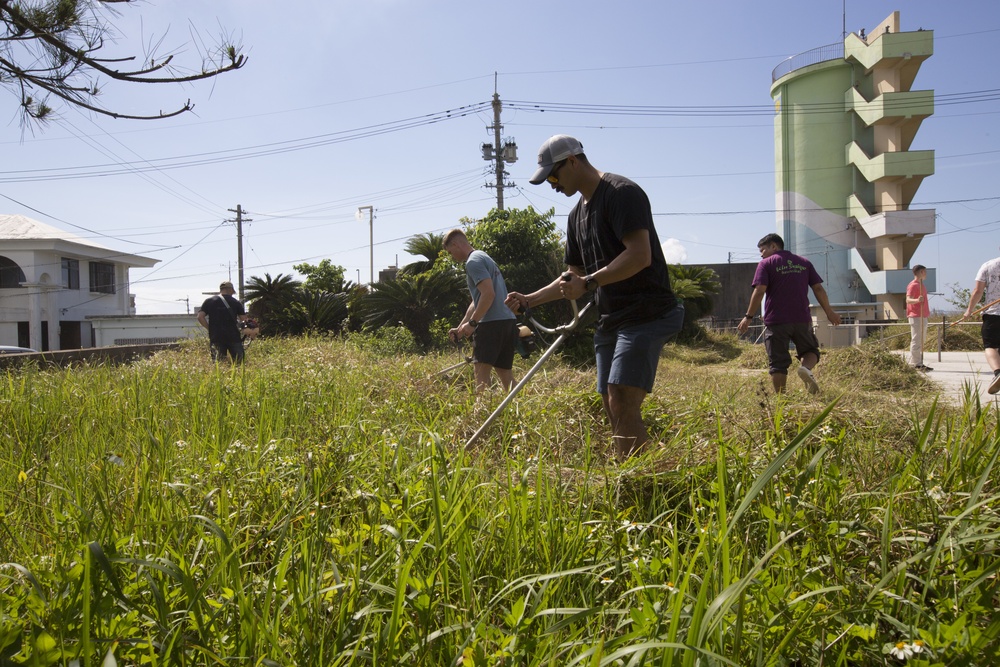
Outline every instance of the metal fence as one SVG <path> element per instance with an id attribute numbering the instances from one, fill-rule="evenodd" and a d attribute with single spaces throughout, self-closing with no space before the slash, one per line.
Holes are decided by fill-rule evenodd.
<path id="1" fill-rule="evenodd" d="M 910 335 L 910 325 L 908 321 L 860 320 L 841 314 L 843 322 L 840 326 L 834 327 L 828 323 L 820 325 L 837 332 L 846 333 L 846 338 L 842 335 L 838 337 L 848 345 L 853 346 L 877 332 L 884 331 L 883 341 Z M 698 322 L 708 330 L 736 334 L 739 339 L 754 343 L 761 343 L 764 326 L 760 318 L 756 316 L 745 334 L 740 334 L 737 329 L 740 320 L 728 319 L 704 318 Z M 953 326 L 981 326 L 981 320 L 966 320 L 956 317 L 949 320 L 947 316 L 941 316 L 939 321 L 929 321 L 928 334 L 932 327 L 940 332 L 938 339 L 937 352 L 942 352 L 947 338 L 947 332 Z M 819 336 L 825 339 L 836 339 L 837 335 Z M 900 333 L 889 333 L 894 329 L 901 329 Z"/>
<path id="2" fill-rule="evenodd" d="M 772 72 L 772 83 L 795 70 L 811 65 L 830 60 L 844 60 L 844 46 L 843 42 L 832 44 L 815 48 L 811 50 L 792 56 L 781 62 Z"/>

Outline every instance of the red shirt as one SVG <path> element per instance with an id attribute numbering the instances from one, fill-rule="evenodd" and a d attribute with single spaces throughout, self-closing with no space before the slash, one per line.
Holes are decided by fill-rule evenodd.
<path id="1" fill-rule="evenodd" d="M 928 299 L 927 291 L 924 283 L 914 278 L 908 286 L 906 292 L 907 298 L 915 298 L 922 297 L 921 303 L 906 303 L 906 313 L 907 317 L 918 317 L 929 318 L 930 313 Z"/>

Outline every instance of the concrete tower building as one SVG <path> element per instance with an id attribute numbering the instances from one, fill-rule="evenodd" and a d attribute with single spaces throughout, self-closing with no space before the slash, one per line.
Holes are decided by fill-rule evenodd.
<path id="1" fill-rule="evenodd" d="M 787 59 L 773 71 L 771 93 L 775 106 L 775 155 L 777 224 L 789 250 L 810 259 L 822 277 L 831 302 L 857 319 L 905 319 L 905 289 L 913 276 L 908 264 L 923 236 L 935 232 L 935 210 L 911 210 L 910 205 L 922 180 L 934 172 L 934 152 L 909 150 L 922 121 L 934 112 L 933 90 L 910 90 L 922 62 L 933 54 L 933 31 L 900 32 L 899 12 L 895 12 L 867 33 L 848 34 L 843 43 L 826 46 Z M 936 271 L 928 268 L 927 290 L 935 291 Z M 813 312 L 823 319 L 821 308 Z"/>

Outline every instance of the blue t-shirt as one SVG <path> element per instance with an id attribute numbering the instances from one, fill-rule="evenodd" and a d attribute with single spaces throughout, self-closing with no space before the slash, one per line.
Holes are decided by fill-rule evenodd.
<path id="1" fill-rule="evenodd" d="M 504 280 L 498 266 L 486 252 L 474 250 L 466 260 L 465 267 L 468 288 L 474 303 L 478 306 L 481 297 L 481 293 L 477 286 L 480 282 L 486 279 L 490 279 L 494 292 L 494 300 L 486 314 L 482 317 L 481 322 L 501 320 L 515 320 L 516 316 L 504 303 L 508 293 Z"/>

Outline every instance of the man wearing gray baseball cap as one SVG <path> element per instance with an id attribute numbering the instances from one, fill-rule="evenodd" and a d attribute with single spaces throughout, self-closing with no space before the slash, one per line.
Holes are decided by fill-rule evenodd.
<path id="1" fill-rule="evenodd" d="M 530 294 L 509 293 L 506 303 L 514 311 L 563 298 L 573 300 L 594 292 L 599 318 L 594 340 L 597 371 L 597 385 L 612 431 L 616 454 L 625 457 L 637 452 L 649 439 L 641 417 L 641 404 L 653 387 L 660 353 L 665 343 L 682 329 L 684 310 L 671 289 L 668 269 L 654 224 L 648 197 L 636 183 L 622 176 L 597 170 L 588 160 L 580 141 L 568 135 L 555 135 L 542 144 L 538 156 L 538 167 L 529 181 L 533 184 L 548 182 L 553 189 L 569 197 L 581 195 L 568 217 L 566 256 L 567 272 L 546 286 Z"/>

